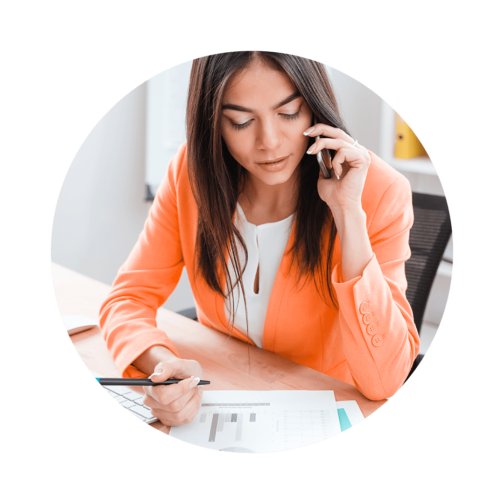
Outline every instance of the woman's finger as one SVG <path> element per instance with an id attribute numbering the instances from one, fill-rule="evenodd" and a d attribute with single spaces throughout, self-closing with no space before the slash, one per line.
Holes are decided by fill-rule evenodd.
<path id="1" fill-rule="evenodd" d="M 163 405 L 166 405 L 183 396 L 193 390 L 198 384 L 200 380 L 199 377 L 190 377 L 176 384 L 152 386 L 144 387 L 145 392 L 152 397 L 159 403 Z"/>
<path id="2" fill-rule="evenodd" d="M 336 153 L 333 159 L 334 162 L 341 164 L 345 161 L 350 162 L 362 159 L 361 153 L 354 150 L 356 149 L 346 148 L 340 148 Z"/>
<path id="3" fill-rule="evenodd" d="M 180 417 L 183 417 L 182 422 L 184 424 L 190 423 L 196 416 L 199 411 L 201 403 L 203 392 L 203 388 L 204 387 L 200 386 L 192 399 L 188 403 L 184 409 L 180 413 Z"/>
<path id="4" fill-rule="evenodd" d="M 307 151 L 307 154 L 315 155 L 319 152 L 324 148 L 334 150 L 338 150 L 342 148 L 352 148 L 351 144 L 343 140 L 338 139 L 326 138 L 321 138 L 317 140 L 316 139 L 315 143 L 310 146 Z"/>
<path id="5" fill-rule="evenodd" d="M 177 378 L 181 379 L 188 378 L 192 376 L 198 376 L 203 379 L 203 371 L 200 365 L 197 361 L 184 359 L 175 358 L 169 361 L 158 363 L 155 368 L 154 371 L 149 378 L 155 382 L 160 382 L 170 378 Z"/>
<path id="6" fill-rule="evenodd" d="M 198 413 L 200 409 L 201 399 L 201 395 L 199 401 L 194 408 L 192 413 L 189 414 L 184 421 L 185 424 L 190 423 L 194 420 Z"/>
<path id="7" fill-rule="evenodd" d="M 159 409 L 155 408 L 151 409 L 151 413 L 163 423 L 168 426 L 177 426 L 186 424 L 193 420 L 199 410 L 202 396 L 202 388 L 198 388 L 195 392 L 193 396 L 183 409 L 177 412 L 170 412 L 163 409 Z"/>
<path id="8" fill-rule="evenodd" d="M 343 140 L 351 144 L 354 142 L 354 139 L 349 135 L 339 128 L 337 128 L 324 124 L 318 123 L 313 126 L 305 131 L 304 134 L 306 136 L 313 137 L 321 135 L 335 139 Z"/>
<path id="9" fill-rule="evenodd" d="M 355 163 L 355 161 L 363 161 L 361 153 L 351 148 L 340 148 L 332 161 L 332 166 L 334 170 L 338 175 L 341 179 L 343 172 L 343 163 L 347 162 L 350 168 L 358 168 L 359 164 Z M 352 166 L 352 161 L 354 163 Z"/>
<path id="10" fill-rule="evenodd" d="M 177 398 L 173 401 L 167 404 L 163 404 L 150 395 L 149 394 L 145 394 L 143 402 L 144 402 L 144 405 L 150 408 L 161 409 L 168 411 L 180 411 L 189 401 L 195 393 L 195 389 L 191 389 L 189 392 Z"/>

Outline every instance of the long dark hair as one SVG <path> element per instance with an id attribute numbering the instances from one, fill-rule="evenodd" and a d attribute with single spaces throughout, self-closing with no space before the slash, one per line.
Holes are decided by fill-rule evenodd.
<path id="1" fill-rule="evenodd" d="M 233 217 L 247 171 L 239 165 L 230 154 L 221 136 L 221 108 L 224 95 L 228 84 L 237 72 L 247 67 L 255 57 L 274 69 L 285 72 L 304 99 L 319 122 L 348 131 L 340 118 L 336 99 L 323 64 L 293 55 L 269 52 L 232 52 L 208 56 L 194 60 L 191 72 L 186 116 L 187 126 L 187 146 L 189 179 L 198 207 L 198 218 L 195 267 L 212 290 L 225 297 L 219 278 L 224 271 L 227 292 L 232 296 L 233 289 L 238 282 L 244 295 L 242 276 L 245 265 L 240 265 L 235 237 L 244 249 L 247 258 L 245 243 L 233 221 Z M 298 197 L 294 226 L 295 239 L 292 247 L 287 253 L 291 255 L 291 268 L 295 261 L 299 267 L 298 286 L 302 279 L 314 278 L 317 290 L 324 300 L 337 306 L 331 282 L 332 258 L 337 231 L 330 211 L 325 202 L 320 199 L 317 188 L 319 169 L 316 157 L 304 154 L 300 164 Z M 233 286 L 226 259 L 226 251 L 237 279 Z M 327 240 L 327 227 L 331 231 Z"/>

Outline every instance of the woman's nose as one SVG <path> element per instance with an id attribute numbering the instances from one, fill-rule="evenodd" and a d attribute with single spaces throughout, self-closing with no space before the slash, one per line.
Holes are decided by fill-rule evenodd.
<path id="1" fill-rule="evenodd" d="M 263 150 L 274 150 L 280 146 L 282 142 L 281 139 L 282 137 L 280 129 L 275 125 L 273 121 L 262 121 L 260 125 L 258 133 L 256 139 L 256 145 L 258 149 Z"/>

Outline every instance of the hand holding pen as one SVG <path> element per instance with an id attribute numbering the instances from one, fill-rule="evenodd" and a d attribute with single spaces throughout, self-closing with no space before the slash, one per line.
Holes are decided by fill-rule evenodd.
<path id="1" fill-rule="evenodd" d="M 180 426 L 191 422 L 198 413 L 204 388 L 199 383 L 204 373 L 198 361 L 182 359 L 176 357 L 165 362 L 161 362 L 156 365 L 154 372 L 149 378 L 154 382 L 158 383 L 173 378 L 182 379 L 180 382 L 166 386 L 144 386 L 144 405 L 150 408 L 153 415 L 167 426 Z"/>

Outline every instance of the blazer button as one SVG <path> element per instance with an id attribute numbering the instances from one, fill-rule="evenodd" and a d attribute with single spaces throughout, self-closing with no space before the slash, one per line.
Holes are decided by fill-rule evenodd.
<path id="1" fill-rule="evenodd" d="M 371 339 L 373 345 L 376 347 L 378 347 L 382 345 L 383 341 L 383 339 L 381 335 L 375 335 L 374 337 L 373 335 L 372 341 Z"/>
<path id="2" fill-rule="evenodd" d="M 371 314 L 368 312 L 363 315 L 363 321 L 366 325 L 370 323 L 372 319 Z"/>
<path id="3" fill-rule="evenodd" d="M 367 327 L 366 329 L 368 334 L 370 335 L 374 335 L 376 333 L 377 329 L 377 327 L 375 323 L 370 323 Z"/>
<path id="4" fill-rule="evenodd" d="M 367 302 L 362 302 L 360 306 L 360 312 L 363 314 L 367 312 L 368 312 L 369 307 Z"/>

